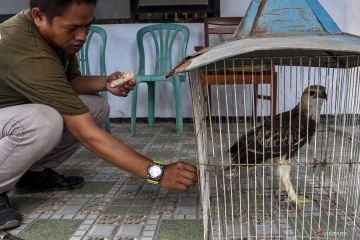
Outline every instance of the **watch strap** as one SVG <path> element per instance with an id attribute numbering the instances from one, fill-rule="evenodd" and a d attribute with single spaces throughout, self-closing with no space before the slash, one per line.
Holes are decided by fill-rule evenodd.
<path id="1" fill-rule="evenodd" d="M 153 180 L 148 178 L 147 181 L 149 184 L 158 185 L 159 183 L 159 181 L 157 180 Z"/>
<path id="2" fill-rule="evenodd" d="M 156 163 L 160 165 L 163 165 L 162 161 L 158 160 L 152 160 L 153 163 Z"/>

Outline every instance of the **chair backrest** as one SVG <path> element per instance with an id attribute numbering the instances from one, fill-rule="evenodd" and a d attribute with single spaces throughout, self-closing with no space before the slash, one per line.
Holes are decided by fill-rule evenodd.
<path id="1" fill-rule="evenodd" d="M 98 36 L 100 44 L 99 45 L 99 75 L 102 76 L 106 76 L 106 75 L 105 52 L 107 39 L 106 31 L 100 27 L 96 26 L 91 26 L 85 43 L 81 50 L 77 53 L 77 56 L 81 73 L 85 76 L 91 75 L 89 64 L 89 48 L 92 38 L 96 35 Z"/>
<path id="2" fill-rule="evenodd" d="M 241 21 L 242 17 L 214 17 L 212 18 L 206 18 L 204 21 L 204 43 L 205 47 L 209 47 L 209 36 L 212 35 L 217 35 L 219 39 L 219 43 L 225 40 L 227 35 L 231 34 L 231 36 L 234 34 L 238 26 Z"/>
<path id="3" fill-rule="evenodd" d="M 173 50 L 174 44 L 178 38 L 182 39 L 180 46 L 177 46 L 180 52 L 178 61 L 185 58 L 189 39 L 189 29 L 185 26 L 177 24 L 156 24 L 141 28 L 137 33 L 137 44 L 139 56 L 139 66 L 138 75 L 145 75 L 145 63 L 144 36 L 148 34 L 151 36 L 150 39 L 152 38 L 154 45 L 155 54 L 153 58 L 155 62 L 155 68 L 153 73 L 157 75 L 162 75 L 166 73 L 172 69 L 173 54 Z"/>

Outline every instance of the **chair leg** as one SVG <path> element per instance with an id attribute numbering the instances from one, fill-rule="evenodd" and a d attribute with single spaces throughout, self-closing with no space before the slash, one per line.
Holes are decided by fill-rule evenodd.
<path id="1" fill-rule="evenodd" d="M 136 122 L 137 104 L 137 100 L 138 84 L 137 84 L 132 91 L 131 102 L 131 133 L 134 134 L 136 133 Z"/>
<path id="2" fill-rule="evenodd" d="M 149 82 L 147 83 L 148 85 L 148 125 L 150 126 L 154 126 L 155 118 L 155 82 Z"/>
<path id="3" fill-rule="evenodd" d="M 179 135 L 183 133 L 183 119 L 182 104 L 181 87 L 181 83 L 179 79 L 175 79 L 173 82 L 175 96 L 175 100 L 176 118 L 176 126 L 177 134 Z"/>
<path id="4" fill-rule="evenodd" d="M 104 127 L 107 132 L 110 133 L 111 133 L 111 129 L 110 122 L 109 118 L 107 119 L 106 120 L 104 124 Z"/>

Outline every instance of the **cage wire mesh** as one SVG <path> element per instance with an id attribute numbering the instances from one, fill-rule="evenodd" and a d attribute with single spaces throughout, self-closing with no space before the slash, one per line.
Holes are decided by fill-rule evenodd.
<path id="1" fill-rule="evenodd" d="M 261 58 L 233 58 L 220 61 L 190 71 L 190 79 L 197 150 L 199 163 L 204 230 L 204 239 L 360 239 L 359 216 L 359 198 L 360 186 L 359 152 L 360 134 L 359 127 L 360 99 L 359 68 L 360 56 L 325 56 L 300 56 Z M 255 101 L 252 89 L 256 85 L 259 95 L 274 93 L 271 84 L 276 84 L 277 96 L 272 95 L 271 101 L 261 100 Z M 318 91 L 322 86 L 327 99 L 322 103 Z M 210 79 L 215 79 L 210 96 L 208 85 Z M 271 77 L 270 84 L 262 84 L 266 74 Z M 245 151 L 249 153 L 234 157 L 234 151 Z M 241 80 L 246 82 L 245 78 L 250 78 L 253 84 L 241 84 Z M 305 102 L 301 100 L 307 88 L 308 95 Z M 254 86 L 256 76 L 261 80 Z M 253 110 L 256 104 L 257 110 L 255 118 Z M 309 91 L 309 86 L 315 91 L 315 95 Z M 271 110 L 275 103 L 276 113 Z M 270 149 L 270 154 L 261 154 Z M 316 100 L 311 102 L 311 95 Z M 295 114 L 300 111 L 306 114 Z M 305 141 L 301 147 L 300 141 Z M 257 129 L 257 133 L 251 129 Z"/>

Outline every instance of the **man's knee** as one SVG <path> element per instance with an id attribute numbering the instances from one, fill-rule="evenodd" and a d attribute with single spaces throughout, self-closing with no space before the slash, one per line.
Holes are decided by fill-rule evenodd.
<path id="1" fill-rule="evenodd" d="M 91 114 L 96 123 L 100 126 L 102 126 L 107 118 L 109 117 L 110 109 L 110 107 L 108 103 L 103 97 L 96 95 L 81 95 L 80 97 L 83 102 L 88 106 L 90 114 Z"/>
<path id="2" fill-rule="evenodd" d="M 110 111 L 110 106 L 108 102 L 103 98 L 101 97 L 99 100 L 99 105 L 98 103 L 99 109 L 96 111 L 99 111 L 101 117 L 100 117 L 103 122 L 105 122 L 105 120 L 109 117 Z"/>
<path id="3" fill-rule="evenodd" d="M 44 146 L 50 150 L 58 144 L 61 139 L 63 132 L 63 121 L 62 117 L 59 112 L 52 108 L 48 106 L 39 104 L 31 104 L 30 110 L 25 117 L 27 118 L 22 121 L 25 127 L 25 129 L 28 133 L 31 138 L 36 138 L 37 140 L 35 144 Z"/>

